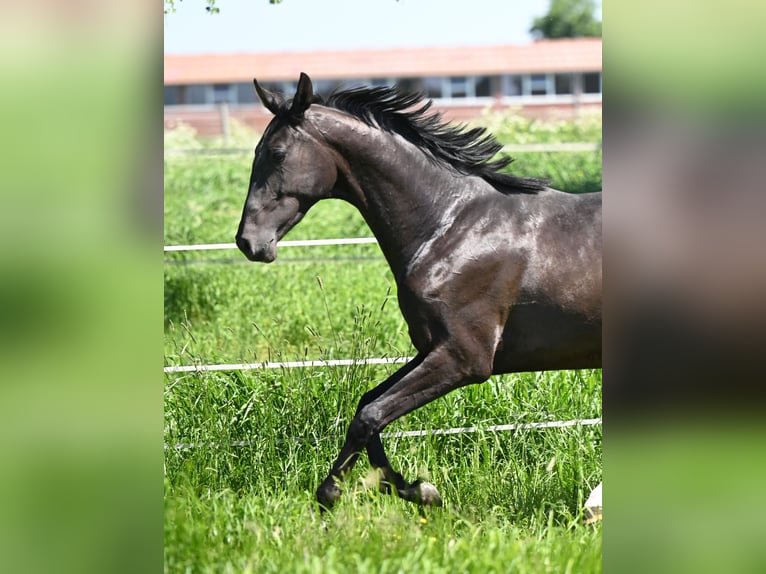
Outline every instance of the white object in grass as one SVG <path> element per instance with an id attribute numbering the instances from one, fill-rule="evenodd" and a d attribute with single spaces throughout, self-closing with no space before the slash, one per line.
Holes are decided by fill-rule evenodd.
<path id="1" fill-rule="evenodd" d="M 602 483 L 599 483 L 590 494 L 585 504 L 585 523 L 588 524 L 594 523 L 602 519 Z"/>

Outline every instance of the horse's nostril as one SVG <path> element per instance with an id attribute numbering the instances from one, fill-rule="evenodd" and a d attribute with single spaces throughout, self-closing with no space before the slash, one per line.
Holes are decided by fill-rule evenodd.
<path id="1" fill-rule="evenodd" d="M 275 245 L 276 243 L 276 238 L 267 238 L 249 237 L 245 235 L 237 235 L 235 239 L 237 247 L 250 261 L 254 261 L 269 262 L 274 260 L 276 249 Z"/>
<path id="2" fill-rule="evenodd" d="M 249 240 L 242 236 L 236 236 L 236 244 L 242 253 L 249 257 L 253 256 L 254 254 L 253 244 Z"/>

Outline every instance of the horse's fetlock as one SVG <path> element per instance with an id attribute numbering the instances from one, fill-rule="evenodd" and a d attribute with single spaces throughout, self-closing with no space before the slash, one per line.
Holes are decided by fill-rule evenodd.
<path id="1" fill-rule="evenodd" d="M 341 496 L 342 492 L 337 483 L 337 478 L 332 476 L 327 478 L 317 490 L 316 493 L 316 498 L 321 510 L 331 510 L 335 503 Z"/>

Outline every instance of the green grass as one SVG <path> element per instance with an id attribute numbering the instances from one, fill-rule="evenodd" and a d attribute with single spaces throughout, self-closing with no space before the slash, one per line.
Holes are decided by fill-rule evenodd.
<path id="1" fill-rule="evenodd" d="M 359 322 L 374 322 L 376 327 L 369 335 L 366 352 L 401 356 L 411 353 L 411 346 L 395 297 L 395 286 L 377 245 L 364 248 L 372 259 L 361 262 L 300 260 L 291 262 L 287 249 L 273 265 L 249 265 L 243 257 L 228 265 L 166 265 L 165 276 L 166 363 L 171 364 L 187 364 L 199 359 L 231 362 L 273 360 L 299 360 L 309 358 L 344 358 L 358 346 Z"/>
<path id="2" fill-rule="evenodd" d="M 169 444 L 216 445 L 189 449 L 169 448 L 166 457 L 165 561 L 169 571 L 338 572 L 374 571 L 475 572 L 600 572 L 601 529 L 581 526 L 581 507 L 590 489 L 600 481 L 601 427 L 527 430 L 384 439 L 392 464 L 410 478 L 423 477 L 437 484 L 446 502 L 443 508 L 425 510 L 377 492 L 370 485 L 369 468 L 363 456 L 346 483 L 344 496 L 322 526 L 312 495 L 330 467 L 361 392 L 382 378 L 386 369 L 360 366 L 324 369 L 169 375 L 166 391 L 166 439 Z M 389 430 L 429 429 L 471 425 L 485 428 L 494 424 L 595 416 L 600 413 L 600 371 L 506 376 L 453 393 L 395 422 Z"/>
<path id="3" fill-rule="evenodd" d="M 409 479 L 422 477 L 435 483 L 445 500 L 444 508 L 421 509 L 372 489 L 364 455 L 345 485 L 342 501 L 323 519 L 316 513 L 313 494 L 337 454 L 359 397 L 397 367 L 357 365 L 346 367 L 257 371 L 165 374 L 165 570 L 175 572 L 600 572 L 601 529 L 581 526 L 583 500 L 601 479 L 601 426 L 489 432 L 492 425 L 601 416 L 601 370 L 507 375 L 459 390 L 396 421 L 386 431 L 477 426 L 477 433 L 384 439 L 391 463 Z M 408 355 L 414 353 L 396 303 L 394 281 L 376 245 L 336 247 L 280 249 L 279 259 L 272 265 L 249 264 L 236 252 L 165 254 L 165 365 Z M 231 242 L 239 220 L 251 164 L 246 156 L 168 157 L 165 163 L 165 244 Z M 600 153 L 519 154 L 515 173 L 551 177 L 556 187 L 576 191 L 598 190 L 601 184 Z M 371 235 L 360 216 L 347 204 L 331 201 L 318 204 L 286 239 Z M 594 141 L 600 137 L 600 124 L 554 125 L 489 118 L 502 142 L 514 141 L 513 132 L 544 141 Z M 192 148 L 200 143 L 181 132 L 167 144 Z"/>
<path id="4" fill-rule="evenodd" d="M 401 572 L 438 573 L 466 572 L 487 573 L 576 573 L 600 571 L 601 537 L 599 528 L 582 528 L 575 523 L 559 526 L 543 519 L 533 528 L 518 527 L 509 522 L 500 508 L 491 509 L 478 519 L 465 518 L 457 511 L 448 509 L 420 514 L 402 504 L 393 504 L 373 495 L 363 497 L 335 511 L 325 527 L 312 509 L 310 496 L 281 493 L 269 497 L 268 504 L 257 494 L 240 495 L 227 489 L 201 495 L 187 489 L 166 498 L 165 561 L 168 572 L 242 572 L 265 573 Z"/>

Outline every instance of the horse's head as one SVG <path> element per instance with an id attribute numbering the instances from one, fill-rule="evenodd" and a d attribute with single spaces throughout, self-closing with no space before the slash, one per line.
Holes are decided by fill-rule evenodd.
<path id="1" fill-rule="evenodd" d="M 254 81 L 256 91 L 264 106 L 275 115 L 256 148 L 247 197 L 236 238 L 237 247 L 252 261 L 272 262 L 276 257 L 276 244 L 289 230 L 301 220 L 310 207 L 320 199 L 329 197 L 337 179 L 337 169 L 333 154 L 319 134 L 304 118 L 304 113 L 315 100 L 311 79 L 302 72 L 294 98 L 288 102 L 280 95 L 267 90 Z"/>

